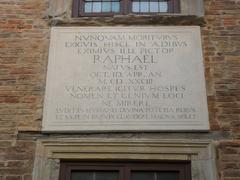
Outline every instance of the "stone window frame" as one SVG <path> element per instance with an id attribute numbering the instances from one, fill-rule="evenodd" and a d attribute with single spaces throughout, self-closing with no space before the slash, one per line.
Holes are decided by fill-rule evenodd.
<path id="1" fill-rule="evenodd" d="M 99 12 L 101 13 L 85 13 L 84 10 L 84 6 L 85 0 L 73 0 L 72 11 L 72 17 L 76 17 L 74 18 L 81 17 L 89 17 L 94 16 L 92 17 L 105 16 L 110 16 L 119 15 L 138 14 L 142 15 L 149 14 L 149 15 L 160 14 L 179 13 L 180 13 L 180 1 L 182 0 L 168 0 L 169 9 L 167 13 L 163 13 L 159 12 L 155 13 L 148 12 L 140 13 L 136 13 L 131 11 L 132 7 L 132 0 L 119 0 L 120 2 L 120 12 L 118 13 L 108 12 L 110 13 Z M 145 0 L 148 1 L 152 1 L 150 0 Z"/>
<path id="2" fill-rule="evenodd" d="M 61 139 L 38 140 L 37 143 L 35 158 L 33 173 L 33 180 L 59 180 L 60 161 L 72 160 L 83 161 L 117 161 L 121 160 L 130 161 L 180 161 L 191 161 L 191 166 L 192 180 L 217 180 L 215 146 L 213 141 L 207 140 L 185 140 L 177 139 L 173 140 L 143 139 L 116 139 L 100 138 L 92 139 L 94 138 L 86 139 L 77 139 L 59 138 Z"/>

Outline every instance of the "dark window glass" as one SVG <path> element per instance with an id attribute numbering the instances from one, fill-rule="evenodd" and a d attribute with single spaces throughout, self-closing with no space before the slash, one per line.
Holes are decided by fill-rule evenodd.
<path id="1" fill-rule="evenodd" d="M 140 171 L 138 172 L 132 172 L 131 175 L 131 180 L 156 180 L 155 175 L 155 173 L 153 172 L 146 172 L 142 171 L 142 172 Z"/>
<path id="2" fill-rule="evenodd" d="M 158 172 L 150 171 L 152 172 L 146 171 L 133 171 L 131 174 L 131 180 L 180 180 L 179 175 L 179 173 L 177 172 Z"/>
<path id="3" fill-rule="evenodd" d="M 191 164 L 188 162 L 164 163 L 144 163 L 140 162 L 136 163 L 109 163 L 105 162 L 101 163 L 102 162 L 92 163 L 78 163 L 64 162 L 66 163 L 61 163 L 60 180 L 191 180 Z"/>
<path id="4" fill-rule="evenodd" d="M 71 174 L 71 180 L 119 180 L 119 173 L 116 171 L 73 171 Z"/>
<path id="5" fill-rule="evenodd" d="M 93 180 L 93 173 L 91 172 L 72 172 L 71 175 L 71 180 L 82 180 L 80 179 L 89 180 Z"/>

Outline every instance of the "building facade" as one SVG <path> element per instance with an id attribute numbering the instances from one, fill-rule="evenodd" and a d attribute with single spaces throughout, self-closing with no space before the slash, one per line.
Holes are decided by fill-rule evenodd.
<path id="1" fill-rule="evenodd" d="M 85 1 L 59 0 L 44 0 L 40 1 L 34 0 L 0 0 L 0 57 L 1 63 L 0 80 L 0 180 L 56 180 L 60 177 L 67 178 L 65 174 L 67 163 L 78 162 L 100 162 L 100 166 L 105 163 L 115 163 L 120 162 L 122 167 L 124 163 L 132 162 L 151 163 L 188 162 L 190 166 L 190 175 L 193 180 L 240 180 L 240 174 L 240 45 L 240 2 L 236 0 L 181 0 L 177 6 L 173 6 L 170 10 L 162 13 L 132 13 L 126 10 L 115 14 L 107 13 L 105 17 L 99 13 L 85 12 L 77 5 Z M 147 132 L 142 131 L 138 132 L 77 132 L 69 133 L 61 132 L 47 133 L 42 131 L 43 108 L 47 74 L 50 37 L 50 31 L 52 27 L 69 27 L 77 27 L 115 27 L 119 26 L 124 27 L 135 26 L 139 27 L 158 26 L 200 26 L 203 52 L 210 128 L 210 131 L 203 131 L 181 132 L 177 131 L 165 132 L 161 131 Z"/>

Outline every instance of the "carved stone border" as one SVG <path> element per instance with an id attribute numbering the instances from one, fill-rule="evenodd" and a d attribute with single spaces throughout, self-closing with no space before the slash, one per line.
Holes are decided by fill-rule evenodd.
<path id="1" fill-rule="evenodd" d="M 60 167 L 60 160 L 64 160 L 68 159 L 75 160 L 113 160 L 111 161 L 120 160 L 190 160 L 192 168 L 192 180 L 217 180 L 214 144 L 212 141 L 196 140 L 166 140 L 144 139 L 103 139 L 105 138 L 97 139 L 66 139 L 39 140 L 37 141 L 37 145 L 33 175 L 33 180 L 58 180 L 58 176 Z"/>

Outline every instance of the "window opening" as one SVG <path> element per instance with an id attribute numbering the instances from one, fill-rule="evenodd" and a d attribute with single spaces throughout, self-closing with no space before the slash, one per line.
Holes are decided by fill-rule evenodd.
<path id="1" fill-rule="evenodd" d="M 163 0 L 133 0 L 132 3 L 132 12 L 135 13 L 158 13 L 162 12 L 166 13 L 169 12 L 169 5 L 170 7 L 169 1 Z"/>
<path id="2" fill-rule="evenodd" d="M 116 171 L 72 171 L 71 174 L 71 180 L 119 180 L 119 173 Z"/>
<path id="3" fill-rule="evenodd" d="M 133 13 L 137 14 L 170 13 L 178 13 L 180 12 L 180 8 L 179 1 L 181 0 L 73 0 L 73 17 L 86 16 L 112 16 L 115 14 L 128 14 Z"/>
<path id="4" fill-rule="evenodd" d="M 120 1 L 118 0 L 85 0 L 84 3 L 84 13 L 119 13 L 120 11 Z"/>
<path id="5" fill-rule="evenodd" d="M 61 162 L 60 180 L 191 180 L 191 169 L 190 162 L 154 163 L 141 163 L 143 162 L 135 163 L 75 163 L 63 162 L 62 164 Z"/>

